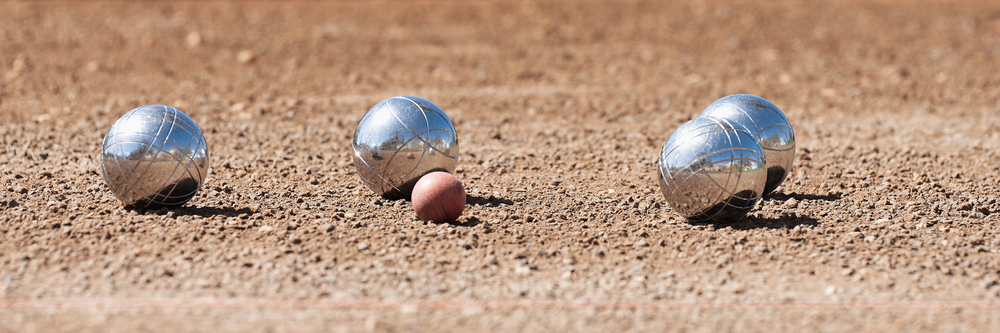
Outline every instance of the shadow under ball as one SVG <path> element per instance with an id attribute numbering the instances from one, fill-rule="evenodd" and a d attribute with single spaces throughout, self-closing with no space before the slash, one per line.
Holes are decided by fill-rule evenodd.
<path id="1" fill-rule="evenodd" d="M 759 200 L 764 189 L 766 177 L 764 152 L 751 134 L 741 126 L 735 125 L 725 119 L 710 117 L 700 117 L 691 120 L 676 129 L 665 143 L 661 151 L 658 163 L 659 183 L 662 193 L 673 210 L 692 221 L 697 222 L 713 221 L 730 222 L 743 216 L 753 208 Z"/>
<path id="2" fill-rule="evenodd" d="M 139 208 L 153 208 L 182 205 L 191 199 L 203 183 L 209 168 L 209 155 L 206 141 L 202 132 L 192 119 L 179 110 L 164 105 L 148 105 L 133 109 L 116 120 L 104 138 L 101 151 L 102 174 L 109 189 L 124 205 Z"/>
<path id="3" fill-rule="evenodd" d="M 788 177 L 794 161 L 796 145 L 793 130 L 787 118 L 775 105 L 763 98 L 746 94 L 738 94 L 724 97 L 712 103 L 701 113 L 700 117 L 709 116 L 727 119 L 736 124 L 743 126 L 756 138 L 764 152 L 767 165 L 767 182 L 762 195 L 771 193 Z"/>
<path id="4" fill-rule="evenodd" d="M 390 198 L 410 198 L 414 186 L 421 176 L 436 171 L 455 172 L 459 151 L 457 134 L 451 121 L 441 109 L 432 103 L 422 98 L 410 96 L 395 96 L 382 101 L 371 108 L 358 123 L 352 142 L 354 164 L 361 180 L 375 193 Z"/>

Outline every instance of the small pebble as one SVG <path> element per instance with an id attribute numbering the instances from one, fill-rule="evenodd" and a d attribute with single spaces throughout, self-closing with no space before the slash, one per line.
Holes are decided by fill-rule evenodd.
<path id="1" fill-rule="evenodd" d="M 196 32 L 191 32 L 187 35 L 186 40 L 186 42 L 188 46 L 192 48 L 197 47 L 201 44 L 202 40 L 200 33 Z"/>
<path id="2" fill-rule="evenodd" d="M 255 55 L 252 51 L 248 50 L 242 50 L 244 51 L 240 51 L 237 55 L 237 58 L 238 62 L 242 64 L 246 64 L 250 63 L 254 61 L 256 56 Z"/>

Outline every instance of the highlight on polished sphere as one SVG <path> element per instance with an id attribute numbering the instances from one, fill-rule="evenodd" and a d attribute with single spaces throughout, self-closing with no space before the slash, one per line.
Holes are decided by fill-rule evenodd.
<path id="1" fill-rule="evenodd" d="M 410 96 L 397 96 L 383 100 L 370 109 L 359 122 L 352 141 L 354 165 L 362 181 L 374 192 L 385 197 L 410 198 L 414 186 L 421 176 L 434 171 L 443 171 L 454 174 L 459 154 L 458 137 L 451 121 L 441 109 L 429 101 L 422 98 Z"/>
<path id="2" fill-rule="evenodd" d="M 102 174 L 109 189 L 124 205 L 139 208 L 155 208 L 182 205 L 191 199 L 205 180 L 209 167 L 209 154 L 205 137 L 194 121 L 182 112 L 172 107 L 160 105 L 148 105 L 133 109 L 119 118 L 105 135 L 101 151 Z"/>
<path id="3" fill-rule="evenodd" d="M 789 174 L 795 158 L 796 145 L 793 130 L 789 121 L 779 108 L 767 100 L 757 96 L 745 94 L 738 94 L 724 97 L 712 103 L 699 116 L 710 116 L 727 119 L 736 124 L 742 126 L 753 135 L 763 149 L 767 163 L 767 180 L 764 190 L 763 195 L 773 192 Z"/>
<path id="4" fill-rule="evenodd" d="M 741 126 L 737 125 L 726 119 L 711 117 L 700 117 L 688 121 L 673 132 L 662 148 L 658 163 L 660 188 L 662 193 L 673 210 L 693 222 L 705 222 L 709 221 L 730 222 L 743 216 L 753 208 L 761 197 L 766 180 L 764 152 L 751 134 Z"/>

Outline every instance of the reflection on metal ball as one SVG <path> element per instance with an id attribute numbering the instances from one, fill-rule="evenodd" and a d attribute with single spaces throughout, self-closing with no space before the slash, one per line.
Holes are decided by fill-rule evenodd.
<path id="1" fill-rule="evenodd" d="M 102 174 L 108 187 L 124 205 L 139 208 L 151 208 L 182 205 L 193 197 L 205 179 L 209 168 L 209 156 L 207 144 L 202 132 L 192 119 L 177 109 L 161 105 L 148 105 L 133 109 L 122 116 L 113 124 L 104 138 L 101 153 Z"/>
<path id="2" fill-rule="evenodd" d="M 760 146 L 749 132 L 725 119 L 712 117 L 699 117 L 687 122 L 673 132 L 662 148 L 658 163 L 660 175 L 659 180 L 661 191 L 672 208 L 680 214 L 695 222 L 713 221 L 728 222 L 740 218 L 752 209 L 761 197 L 766 179 L 764 154 Z"/>
<path id="3" fill-rule="evenodd" d="M 353 138 L 354 164 L 362 181 L 377 194 L 387 197 L 396 197 L 409 198 L 414 185 L 422 175 L 435 171 L 455 172 L 459 152 L 458 139 L 454 126 L 446 114 L 434 104 L 422 98 L 410 96 L 395 96 L 382 101 L 370 109 L 359 122 Z"/>
<path id="4" fill-rule="evenodd" d="M 772 103 L 762 98 L 752 95 L 739 94 L 728 96 L 715 101 L 704 110 L 700 116 L 710 116 L 727 119 L 741 126 L 754 135 L 764 151 L 767 171 L 767 182 L 762 195 L 768 194 L 775 190 L 788 175 L 795 159 L 795 137 L 790 123 L 784 114 Z"/>

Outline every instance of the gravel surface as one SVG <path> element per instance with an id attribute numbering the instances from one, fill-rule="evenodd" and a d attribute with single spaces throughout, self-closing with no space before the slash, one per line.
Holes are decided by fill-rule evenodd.
<path id="1" fill-rule="evenodd" d="M 424 1 L 0 2 L 0 318 L 0 331 L 554 331 L 983 331 L 1000 325 L 1000 69 L 1000 8 L 995 1 L 498 1 Z M 658 190 L 655 162 L 669 133 L 720 97 L 745 92 L 767 98 L 785 112 L 795 129 L 799 151 L 790 178 L 744 219 L 730 223 L 692 224 L 672 212 Z M 379 198 L 361 183 L 352 166 L 350 141 L 359 118 L 375 103 L 394 95 L 416 95 L 433 101 L 453 119 L 462 145 L 457 175 L 468 192 L 468 206 L 457 223 L 443 224 L 420 222 L 408 201 Z M 120 114 L 145 104 L 167 104 L 186 112 L 203 128 L 211 150 L 211 173 L 196 198 L 177 209 L 137 210 L 124 208 L 104 185 L 97 158 L 103 136 Z M 64 305 L 63 300 L 111 300 L 98 306 Z M 524 301 L 523 306 L 491 307 L 491 301 Z"/>

